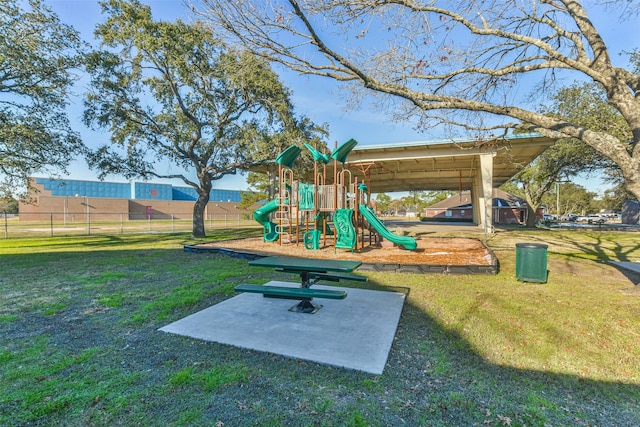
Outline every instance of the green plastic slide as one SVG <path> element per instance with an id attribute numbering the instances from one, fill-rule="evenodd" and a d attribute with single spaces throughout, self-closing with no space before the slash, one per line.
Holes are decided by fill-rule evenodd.
<path id="1" fill-rule="evenodd" d="M 274 241 L 278 239 L 278 234 L 276 230 L 276 224 L 270 221 L 269 214 L 279 209 L 279 205 L 275 199 L 268 202 L 259 208 L 254 211 L 253 215 L 255 220 L 263 226 L 264 230 L 263 237 L 264 241 L 270 242 Z"/>
<path id="2" fill-rule="evenodd" d="M 379 218 L 375 215 L 374 211 L 364 204 L 359 204 L 359 211 L 364 217 L 382 237 L 392 242 L 403 246 L 409 250 L 415 250 L 417 246 L 417 242 L 413 237 L 407 236 L 400 236 L 390 231 Z"/>

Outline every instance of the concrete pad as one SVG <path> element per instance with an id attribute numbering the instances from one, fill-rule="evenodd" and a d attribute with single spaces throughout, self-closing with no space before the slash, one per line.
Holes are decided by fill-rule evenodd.
<path id="1" fill-rule="evenodd" d="M 293 313 L 288 309 L 297 304 L 296 300 L 265 298 L 260 294 L 244 293 L 158 329 L 162 331 L 249 349 L 256 350 L 379 375 L 383 372 L 398 324 L 406 294 L 395 292 L 386 292 L 318 285 L 313 285 L 318 289 L 344 290 L 349 294 L 345 300 L 313 299 L 314 304 L 321 304 L 322 308 L 315 314 Z M 280 286 L 299 286 L 295 283 L 272 281 L 265 285 Z"/>
<path id="2" fill-rule="evenodd" d="M 640 273 L 640 262 L 615 262 L 611 261 L 610 263 L 619 267 L 636 272 Z"/>

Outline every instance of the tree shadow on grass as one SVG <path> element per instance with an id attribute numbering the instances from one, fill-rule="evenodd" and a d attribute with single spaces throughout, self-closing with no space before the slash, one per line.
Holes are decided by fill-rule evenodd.
<path id="1" fill-rule="evenodd" d="M 640 385 L 592 380 L 587 375 L 581 376 L 533 370 L 522 367 L 495 365 L 480 355 L 459 333 L 446 328 L 424 313 L 420 307 L 408 305 L 405 310 L 395 347 L 391 352 L 387 375 L 397 377 L 393 382 L 406 376 L 405 381 L 412 384 L 415 419 L 420 419 L 424 409 L 431 416 L 430 420 L 447 425 L 469 425 L 473 424 L 500 425 L 635 425 L 640 421 L 638 399 L 640 395 Z M 417 342 L 418 346 L 412 349 L 412 344 Z M 496 348 L 497 352 L 505 350 Z"/>
<path id="2" fill-rule="evenodd" d="M 591 237 L 592 242 L 585 242 L 584 240 L 572 239 L 568 236 L 558 236 L 563 246 L 571 249 L 573 253 L 569 256 L 575 257 L 593 259 L 612 265 L 632 283 L 636 286 L 640 283 L 640 272 L 616 263 L 620 262 L 624 263 L 635 262 L 640 258 L 640 242 L 635 240 L 623 242 L 617 241 L 615 234 L 600 235 L 596 234 Z"/>

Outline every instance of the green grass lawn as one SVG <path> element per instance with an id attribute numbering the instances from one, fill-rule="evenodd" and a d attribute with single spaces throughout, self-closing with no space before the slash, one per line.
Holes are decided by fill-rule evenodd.
<path id="1" fill-rule="evenodd" d="M 640 276 L 616 269 L 606 261 L 640 261 L 640 236 L 636 233 L 535 230 L 506 230 L 490 236 L 487 242 L 500 260 L 500 273 L 495 276 L 459 276 L 368 273 L 369 281 L 364 286 L 374 289 L 406 288 L 409 293 L 384 375 L 375 376 L 158 332 L 158 328 L 233 296 L 233 287 L 240 283 L 263 283 L 274 278 L 291 279 L 265 269 L 249 267 L 245 261 L 212 254 L 183 252 L 184 243 L 194 243 L 187 234 L 166 234 L 5 239 L 0 241 L 0 425 L 191 425 L 195 426 L 294 425 L 324 426 L 455 425 L 591 425 L 640 426 Z M 515 280 L 515 246 L 516 242 L 542 242 L 549 245 L 547 284 L 526 284 Z M 208 240 L 257 235 L 255 229 L 218 230 Z"/>

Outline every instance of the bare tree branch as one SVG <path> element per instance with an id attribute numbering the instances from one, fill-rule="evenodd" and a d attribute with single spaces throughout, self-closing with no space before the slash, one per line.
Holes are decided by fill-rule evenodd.
<path id="1" fill-rule="evenodd" d="M 633 71 L 613 65 L 607 45 L 590 18 L 586 7 L 579 0 L 462 0 L 455 2 L 416 0 L 281 0 L 263 1 L 201 0 L 197 13 L 209 23 L 216 35 L 240 44 L 270 61 L 276 61 L 297 72 L 328 77 L 341 82 L 347 82 L 364 93 L 377 93 L 379 105 L 385 105 L 406 120 L 427 128 L 437 121 L 478 130 L 493 129 L 496 122 L 503 127 L 519 126 L 555 138 L 578 138 L 615 162 L 623 172 L 628 189 L 640 198 L 640 76 Z M 536 86 L 548 91 L 565 79 L 595 82 L 605 90 L 608 103 L 614 107 L 628 125 L 632 138 L 629 142 L 595 128 L 589 128 L 559 117 L 553 117 L 537 112 L 535 105 L 527 104 L 523 88 Z M 495 119 L 488 125 L 467 120 L 466 113 Z M 609 7 L 632 7 L 631 3 L 620 2 Z"/>

